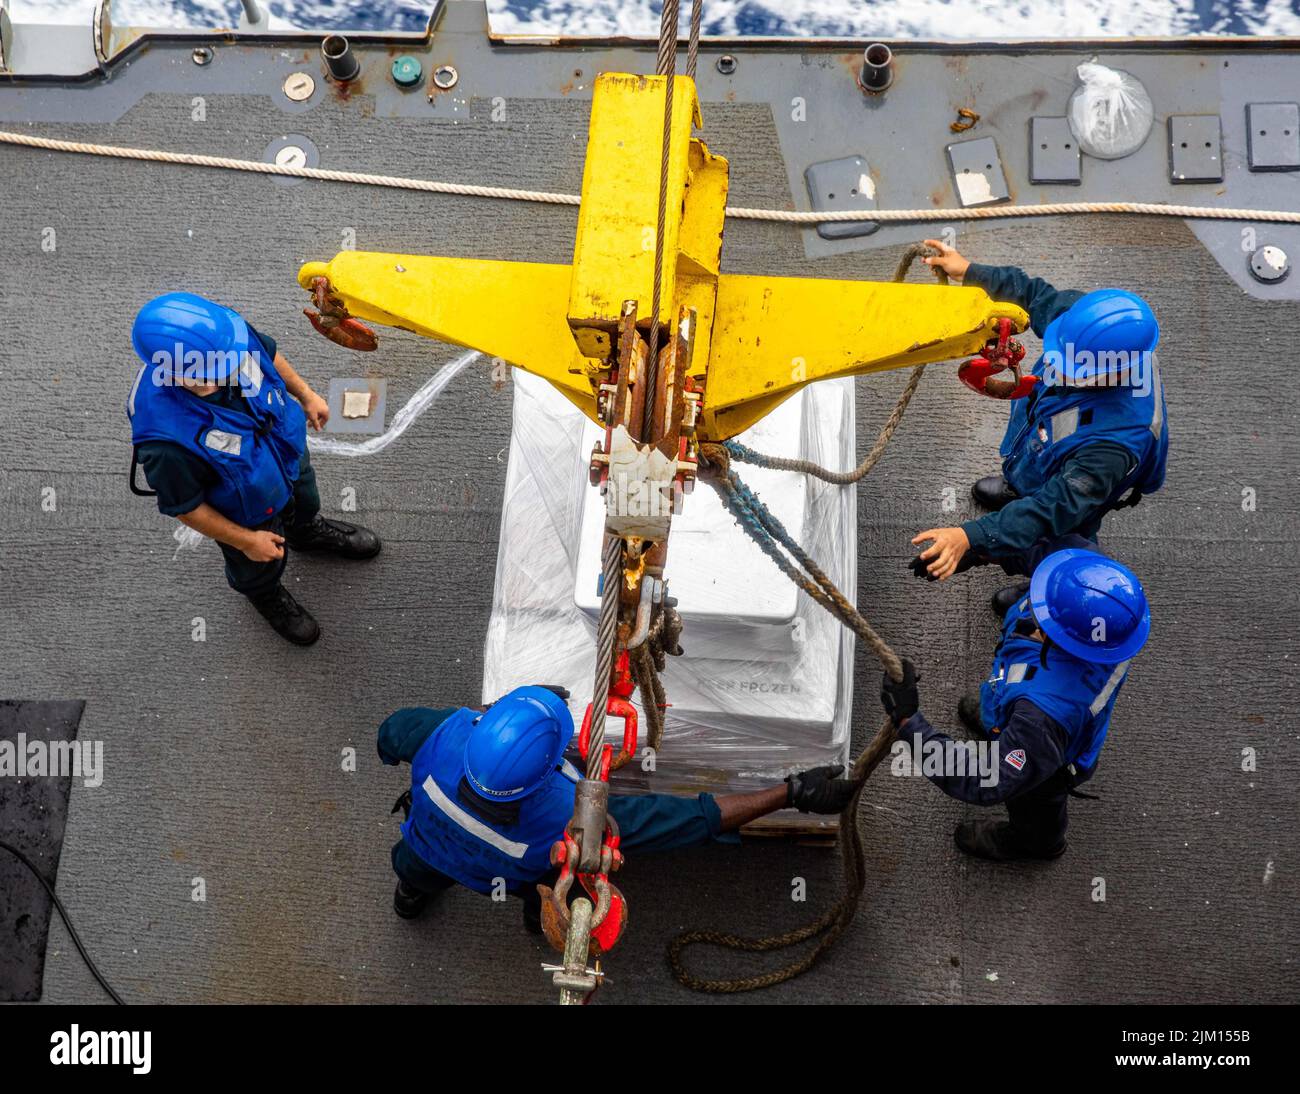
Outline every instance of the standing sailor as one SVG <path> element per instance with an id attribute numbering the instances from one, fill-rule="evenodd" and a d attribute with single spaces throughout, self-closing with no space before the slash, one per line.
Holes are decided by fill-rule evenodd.
<path id="1" fill-rule="evenodd" d="M 133 347 L 143 362 L 126 402 L 133 442 L 132 487 L 135 492 L 135 461 L 142 465 L 160 511 L 220 543 L 229 586 L 244 594 L 282 637 L 298 645 L 312 645 L 321 634 L 318 624 L 281 584 L 288 549 L 331 553 L 346 559 L 370 559 L 382 548 L 373 531 L 320 515 L 320 498 L 306 446 L 306 424 L 319 431 L 330 417 L 327 405 L 277 350 L 275 341 L 251 327 L 237 312 L 191 293 L 173 292 L 154 298 L 140 309 L 132 330 Z"/>
<path id="2" fill-rule="evenodd" d="M 974 741 L 962 745 L 933 727 L 919 710 L 915 668 L 905 660 L 902 681 L 883 676 L 881 699 L 918 765 L 928 755 L 947 758 L 940 771 L 923 764 L 921 771 L 948 796 L 975 805 L 1007 804 L 1008 820 L 983 818 L 962 822 L 953 833 L 957 846 L 968 854 L 997 861 L 1056 858 L 1066 850 L 1067 797 L 1095 772 L 1115 704 L 1130 663 L 1147 639 L 1151 620 L 1142 584 L 1127 567 L 1093 551 L 1070 547 L 1047 555 L 1034 571 L 1028 595 L 1008 608 L 989 677 L 981 687 L 978 704 L 968 697 L 959 705 L 959 716 L 976 738 L 992 742 L 992 764 L 957 761 L 958 751 L 973 757 Z"/>
<path id="3" fill-rule="evenodd" d="M 1010 418 L 1000 449 L 1003 473 L 978 480 L 971 495 L 989 513 L 959 526 L 921 531 L 911 543 L 932 542 L 911 565 L 916 575 L 942 580 L 971 566 L 997 561 L 1008 574 L 1029 576 L 1028 553 L 1035 544 L 1074 533 L 1094 542 L 1106 513 L 1135 504 L 1164 483 L 1169 440 L 1163 388 L 1154 352 L 1160 334 L 1149 304 L 1133 293 L 1111 287 L 1087 293 L 1059 289 L 1016 268 L 976 265 L 936 239 L 925 241 L 941 253 L 925 262 L 945 271 L 952 280 L 983 289 L 994 299 L 1015 303 L 1029 313 L 1032 329 L 1042 339 L 1043 353 L 1031 372 L 1039 379 L 1027 397 L 1011 401 Z M 1021 582 L 995 593 L 993 609 L 1000 616 L 1024 595 L 1029 583 Z"/>

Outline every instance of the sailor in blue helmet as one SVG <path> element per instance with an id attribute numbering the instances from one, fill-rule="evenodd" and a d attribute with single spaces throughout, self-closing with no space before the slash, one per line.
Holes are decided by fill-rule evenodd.
<path id="1" fill-rule="evenodd" d="M 540 931 L 538 882 L 551 879 L 550 851 L 572 816 L 578 772 L 562 757 L 575 731 L 562 688 L 527 685 L 514 690 L 486 708 L 404 708 L 387 717 L 378 731 L 378 753 L 384 764 L 411 763 L 411 787 L 395 807 L 408 810 L 401 837 L 392 850 L 392 864 L 398 878 L 393 907 L 403 919 L 418 916 L 431 897 L 456 884 L 484 894 L 509 894 L 523 898 L 525 925 Z M 754 792 L 718 796 L 610 795 L 608 810 L 618 825 L 624 850 L 659 851 L 702 844 L 722 838 L 760 816 L 789 807 L 817 814 L 841 813 L 853 795 L 853 783 L 841 778 L 842 766 L 834 765 L 794 774 L 775 786 Z"/>
<path id="2" fill-rule="evenodd" d="M 967 697 L 959 706 L 959 715 L 975 739 L 961 744 L 933 727 L 920 711 L 915 668 L 905 661 L 902 682 L 883 677 L 881 701 L 911 750 L 912 766 L 950 796 L 974 805 L 1007 804 L 1008 820 L 978 819 L 961 823 L 953 835 L 959 848 L 972 855 L 998 861 L 1057 858 L 1066 849 L 1067 797 L 1094 773 L 1117 699 L 1131 662 L 1147 639 L 1151 621 L 1143 587 L 1129 568 L 1092 550 L 1071 547 L 1047 553 L 1034 569 L 1028 594 L 1008 608 L 990 674 L 981 688 L 978 703 Z M 981 764 L 978 741 L 988 741 Z"/>
<path id="3" fill-rule="evenodd" d="M 130 483 L 136 493 L 135 469 L 138 462 L 156 496 L 159 510 L 218 542 L 224 555 L 226 576 L 231 587 L 245 595 L 281 636 L 298 645 L 311 645 L 321 634 L 318 624 L 281 584 L 288 547 L 302 551 L 331 553 L 346 559 L 367 559 L 379 554 L 381 543 L 372 531 L 320 515 L 320 499 L 306 447 L 306 425 L 321 429 L 330 415 L 326 404 L 278 351 L 274 340 L 253 328 L 237 312 L 192 293 L 168 292 L 148 302 L 138 312 L 132 330 L 133 347 L 143 362 L 131 387 L 126 406 L 132 429 L 133 457 Z"/>
<path id="4" fill-rule="evenodd" d="M 1017 304 L 1029 314 L 1033 331 L 1042 339 L 1043 353 L 1032 370 L 1038 381 L 1028 396 L 1010 403 L 1010 418 L 1001 446 L 1002 474 L 979 479 L 972 488 L 973 499 L 989 513 L 956 527 L 927 529 L 913 538 L 913 544 L 931 543 L 911 564 L 916 575 L 941 580 L 974 565 L 998 562 L 1009 575 L 1029 575 L 1028 553 L 1036 543 L 1075 533 L 1095 543 L 1104 516 L 1114 509 L 1133 505 L 1164 483 L 1169 439 L 1163 388 L 1155 354 L 1160 329 L 1148 304 L 1134 293 L 1110 288 L 1087 292 L 1060 290 L 1015 268 L 974 264 L 940 241 L 927 240 L 941 254 L 925 260 L 955 281 L 984 289 L 993 299 Z M 1026 581 L 999 590 L 992 605 L 999 616 L 1025 594 Z"/>

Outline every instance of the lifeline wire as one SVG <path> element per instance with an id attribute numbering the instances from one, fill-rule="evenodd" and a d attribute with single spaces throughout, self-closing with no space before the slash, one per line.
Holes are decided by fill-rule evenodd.
<path id="1" fill-rule="evenodd" d="M 0 839 L 0 847 L 13 855 L 26 867 L 45 889 L 62 920 L 74 944 L 94 978 L 117 1005 L 125 1005 L 123 1000 L 103 975 L 85 948 L 62 902 L 53 887 L 41 873 L 35 864 L 19 849 Z"/>
<path id="2" fill-rule="evenodd" d="M 730 218 L 803 225 L 863 221 L 886 223 L 947 222 L 1067 215 L 1112 214 L 1161 216 L 1181 218 L 1255 221 L 1263 223 L 1300 223 L 1300 211 L 1268 210 L 1130 202 L 1066 202 L 1029 205 L 1011 205 L 953 209 L 801 211 L 727 207 L 726 215 Z M 0 143 L 62 152 L 243 171 L 253 173 L 446 194 L 578 206 L 582 202 L 579 195 L 446 182 L 244 160 L 234 158 L 78 142 L 0 130 Z"/>

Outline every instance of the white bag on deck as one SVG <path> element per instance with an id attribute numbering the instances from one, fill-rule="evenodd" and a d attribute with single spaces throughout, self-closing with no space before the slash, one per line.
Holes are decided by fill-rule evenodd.
<path id="1" fill-rule="evenodd" d="M 1094 61 L 1078 65 L 1077 72 L 1081 85 L 1071 97 L 1068 109 L 1070 127 L 1083 152 L 1100 159 L 1117 159 L 1136 151 L 1145 140 L 1153 124 L 1154 110 L 1149 96 L 1141 82 L 1127 72 L 1109 68 Z"/>

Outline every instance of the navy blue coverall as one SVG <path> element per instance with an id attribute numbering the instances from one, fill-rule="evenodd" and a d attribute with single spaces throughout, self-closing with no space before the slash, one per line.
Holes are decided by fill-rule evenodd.
<path id="1" fill-rule="evenodd" d="M 1016 839 L 1031 853 L 1046 853 L 1062 843 L 1068 826 L 1068 798 L 1076 783 L 1065 758 L 1070 736 L 1064 727 L 1027 698 L 1013 703 L 1007 723 L 996 737 L 999 747 L 998 779 L 992 786 L 983 785 L 983 776 L 969 769 L 965 775 L 945 774 L 925 776 L 951 798 L 983 807 L 1005 803 Z M 899 728 L 899 738 L 909 744 L 917 756 L 915 737 L 920 736 L 920 748 L 951 746 L 955 739 L 934 727 L 919 710 Z M 1023 555 L 1030 573 L 1049 553 L 1070 548 L 1092 549 L 1094 544 L 1080 535 L 1070 535 L 1033 544 Z M 1020 768 L 1006 759 L 1022 749 L 1026 760 Z"/>

